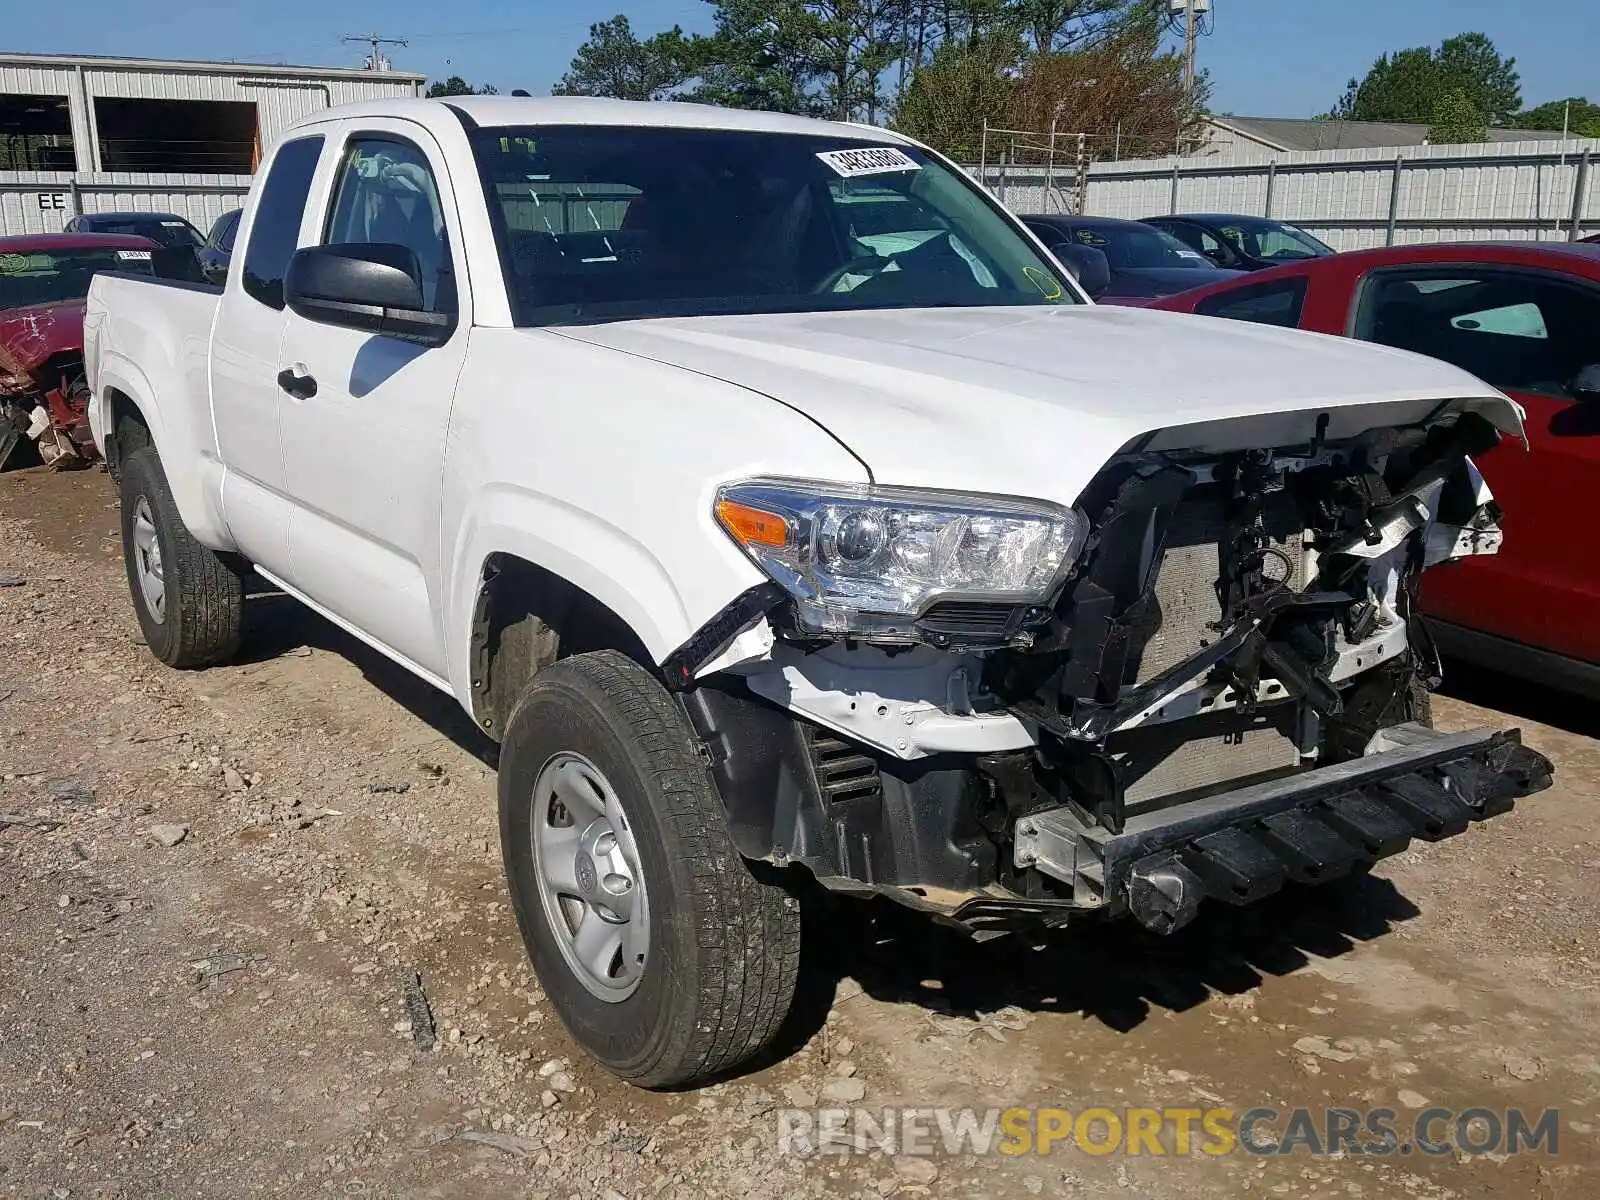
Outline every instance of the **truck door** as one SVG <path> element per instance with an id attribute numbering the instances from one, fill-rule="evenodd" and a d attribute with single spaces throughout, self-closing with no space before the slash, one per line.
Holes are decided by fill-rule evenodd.
<path id="1" fill-rule="evenodd" d="M 462 244 L 454 193 L 438 146 L 424 129 L 403 120 L 370 118 L 341 124 L 325 209 L 310 244 L 392 243 L 404 246 L 417 256 L 428 310 L 451 315 L 454 325 L 448 342 L 435 346 L 320 323 L 290 312 L 277 366 L 282 384 L 282 436 L 287 494 L 292 504 L 290 582 L 307 596 L 428 674 L 445 675 L 440 587 L 440 499 L 448 419 L 471 325 L 469 286 L 452 249 Z"/>
<path id="2" fill-rule="evenodd" d="M 284 494 L 284 474 L 279 432 L 278 356 L 287 314 L 283 293 L 284 274 L 298 243 L 324 139 L 317 134 L 287 141 L 276 150 L 256 198 L 242 251 L 244 258 L 237 285 L 225 289 L 211 337 L 210 383 L 220 459 L 226 468 L 222 500 L 224 517 L 239 547 L 262 568 L 279 573 L 288 571 L 289 504 Z"/>

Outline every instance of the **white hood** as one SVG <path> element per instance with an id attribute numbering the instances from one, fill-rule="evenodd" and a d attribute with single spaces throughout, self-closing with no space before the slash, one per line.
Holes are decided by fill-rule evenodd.
<path id="1" fill-rule="evenodd" d="M 659 319 L 562 328 L 556 333 L 684 368 L 751 389 L 797 410 L 823 426 L 865 463 L 876 483 L 1031 496 L 1072 504 L 1107 459 L 1143 435 L 1158 433 L 1150 448 L 1195 447 L 1217 451 L 1309 441 L 1321 413 L 1330 413 L 1329 438 L 1351 436 L 1367 428 L 1420 422 L 1445 401 L 1464 400 L 1509 435 L 1521 437 L 1521 412 L 1490 385 L 1440 361 L 1345 339 L 1188 315 L 1086 306 L 877 311 Z"/>

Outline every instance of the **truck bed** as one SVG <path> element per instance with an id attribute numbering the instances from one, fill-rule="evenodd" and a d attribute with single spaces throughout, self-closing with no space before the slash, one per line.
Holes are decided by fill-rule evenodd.
<path id="1" fill-rule="evenodd" d="M 222 291 L 215 285 L 114 273 L 96 275 L 88 293 L 84 333 L 85 370 L 91 391 L 90 422 L 96 444 L 110 462 L 106 440 L 112 433 L 117 406 L 125 398 L 142 416 L 162 457 L 176 502 L 196 535 L 214 540 L 219 521 L 207 517 L 217 509 L 201 482 L 208 467 L 218 464 L 217 443 L 210 402 L 210 338 Z"/>

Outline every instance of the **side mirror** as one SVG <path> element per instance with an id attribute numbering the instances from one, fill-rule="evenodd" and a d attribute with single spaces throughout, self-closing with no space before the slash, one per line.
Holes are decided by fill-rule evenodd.
<path id="1" fill-rule="evenodd" d="M 354 243 L 300 249 L 291 257 L 284 284 L 286 305 L 298 315 L 315 322 L 436 345 L 447 341 L 454 327 L 454 314 L 430 312 L 425 309 L 420 267 L 414 251 L 396 243 Z"/>
<path id="2" fill-rule="evenodd" d="M 1098 299 L 1108 291 L 1111 283 L 1109 261 L 1103 252 L 1098 249 L 1073 242 L 1064 242 L 1054 247 L 1053 252 L 1079 283 L 1092 299 Z"/>
<path id="3" fill-rule="evenodd" d="M 1580 369 L 1569 386 L 1569 391 L 1576 399 L 1588 401 L 1600 401 L 1600 364 L 1591 364 Z"/>

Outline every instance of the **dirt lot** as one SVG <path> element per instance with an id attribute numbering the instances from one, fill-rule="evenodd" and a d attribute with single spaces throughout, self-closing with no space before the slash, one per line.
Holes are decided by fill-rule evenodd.
<path id="1" fill-rule="evenodd" d="M 0 591 L 0 886 L 0 1196 L 117 1198 L 348 1195 L 443 1197 L 1077 1196 L 1576 1197 L 1600 1196 L 1600 916 L 1597 710 L 1491 678 L 1464 678 L 1437 708 L 1440 725 L 1515 724 L 1558 765 L 1557 785 L 1464 837 L 1407 852 L 1364 879 L 1282 895 L 1253 909 L 1218 911 L 1164 942 L 1122 927 L 976 945 L 879 906 L 824 905 L 808 946 L 804 1001 L 783 1044 L 762 1069 L 700 1092 L 650 1096 L 613 1082 L 574 1051 L 525 966 L 498 867 L 492 749 L 446 699 L 282 596 L 253 597 L 246 655 L 236 666 L 187 675 L 162 668 L 143 650 L 125 593 L 111 484 L 102 472 L 0 476 L 0 572 L 26 581 Z M 1404 1124 L 1420 1107 L 1559 1109 L 1559 1153 L 1375 1157 L 1106 1155 L 900 1157 L 778 1154 L 778 1111 L 821 1101 L 856 1105 L 1267 1108 L 1390 1105 Z M 438 1026 L 437 1049 L 417 1048 L 402 989 L 416 971 Z"/>

